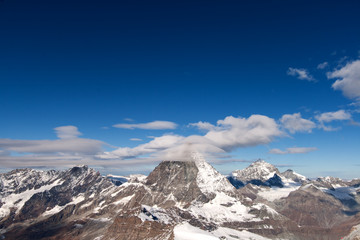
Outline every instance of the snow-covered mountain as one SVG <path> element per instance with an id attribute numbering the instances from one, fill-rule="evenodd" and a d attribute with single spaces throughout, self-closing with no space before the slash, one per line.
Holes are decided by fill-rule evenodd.
<path id="1" fill-rule="evenodd" d="M 263 160 L 257 160 L 248 167 L 246 169 L 233 171 L 232 176 L 238 180 L 243 182 L 245 184 L 255 180 L 258 180 L 264 182 L 274 176 L 274 174 L 280 175 L 280 173 L 278 169 L 274 166 L 269 163 L 268 163 Z"/>
<path id="2" fill-rule="evenodd" d="M 263 161 L 256 161 L 244 170 L 236 170 L 227 178 L 218 172 L 197 153 L 193 153 L 184 161 L 163 161 L 148 176 L 134 175 L 128 177 L 109 175 L 105 177 L 86 166 L 78 166 L 65 171 L 40 171 L 29 169 L 16 170 L 0 175 L 0 238 L 7 239 L 88 239 L 92 240 L 129 239 L 173 239 L 177 240 L 206 239 L 339 239 L 343 237 L 356 235 L 357 227 L 360 223 L 359 206 L 359 181 L 355 180 L 349 182 L 332 178 L 321 178 L 312 181 L 290 170 L 280 173 L 276 167 Z M 236 180 L 243 185 L 236 185 Z"/>
<path id="3" fill-rule="evenodd" d="M 307 181 L 306 177 L 299 174 L 290 169 L 282 173 L 274 166 L 272 164 L 268 163 L 263 160 L 257 160 L 248 167 L 244 169 L 240 170 L 236 170 L 232 172 L 230 176 L 228 176 L 229 181 L 237 188 L 239 188 L 249 184 L 258 185 L 256 186 L 283 187 L 289 185 L 289 183 L 300 183 L 295 185 L 300 185 L 302 183 Z"/>

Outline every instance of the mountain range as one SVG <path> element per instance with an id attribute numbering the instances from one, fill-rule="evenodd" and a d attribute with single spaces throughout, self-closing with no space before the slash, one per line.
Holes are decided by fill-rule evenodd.
<path id="1" fill-rule="evenodd" d="M 226 239 L 230 240 L 241 239 L 292 239 L 296 240 L 323 239 L 344 239 L 351 240 L 360 239 L 360 178 L 348 181 L 332 177 L 323 177 L 311 180 L 291 170 L 281 172 L 274 166 L 262 160 L 258 160 L 245 169 L 235 170 L 228 176 L 224 176 L 206 162 L 200 154 L 193 153 L 184 161 L 163 161 L 147 176 L 138 174 L 127 177 L 110 175 L 105 176 L 86 166 L 78 166 L 62 171 L 43 171 L 31 169 L 19 169 L 6 173 L 0 174 L 0 239 L 49 239 L 129 240 L 142 239 L 177 240 Z"/>

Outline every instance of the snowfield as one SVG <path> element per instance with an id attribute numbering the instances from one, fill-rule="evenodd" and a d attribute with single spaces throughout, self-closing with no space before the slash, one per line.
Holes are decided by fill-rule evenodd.
<path id="1" fill-rule="evenodd" d="M 243 230 L 244 231 L 239 231 L 227 228 L 220 227 L 216 230 L 211 232 L 209 231 L 205 231 L 190 225 L 189 223 L 185 222 L 175 226 L 174 230 L 175 240 L 218 240 L 222 237 L 227 240 L 269 240 L 269 239 L 253 233 Z"/>
<path id="2" fill-rule="evenodd" d="M 204 204 L 202 203 L 195 203 L 188 209 L 190 213 L 197 217 L 203 217 L 210 222 L 215 222 L 220 223 L 230 221 L 259 221 L 260 219 L 255 218 L 255 216 L 249 213 L 249 208 L 244 205 L 239 201 L 229 196 L 224 193 L 217 193 L 215 198 L 209 202 Z"/>

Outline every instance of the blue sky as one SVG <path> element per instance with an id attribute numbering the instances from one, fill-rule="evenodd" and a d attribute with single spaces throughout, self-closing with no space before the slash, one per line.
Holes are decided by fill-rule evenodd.
<path id="1" fill-rule="evenodd" d="M 290 168 L 310 177 L 330 175 L 345 178 L 359 177 L 360 89 L 360 33 L 358 11 L 360 5 L 358 1 L 183 1 L 30 1 L 0 0 L 0 165 L 3 171 L 19 167 L 58 168 L 81 164 L 89 164 L 104 173 L 128 174 L 136 172 L 147 173 L 162 159 L 183 157 L 184 147 L 191 145 L 191 151 L 201 151 L 223 174 L 244 167 L 260 157 L 284 170 Z"/>

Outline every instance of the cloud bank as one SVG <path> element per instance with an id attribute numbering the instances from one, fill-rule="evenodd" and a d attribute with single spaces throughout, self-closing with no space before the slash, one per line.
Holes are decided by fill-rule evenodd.
<path id="1" fill-rule="evenodd" d="M 252 115 L 247 118 L 229 116 L 222 120 L 218 120 L 215 126 L 207 122 L 192 123 L 190 126 L 194 126 L 203 131 L 206 131 L 205 135 L 192 135 L 187 137 L 176 135 L 165 135 L 160 137 L 156 137 L 149 142 L 133 148 L 123 147 L 110 152 L 98 155 L 98 158 L 103 159 L 129 158 L 142 157 L 149 155 L 155 159 L 170 160 L 186 160 L 191 152 L 196 151 L 201 153 L 210 158 L 224 154 L 238 148 L 254 146 L 271 143 L 276 137 L 280 137 L 284 135 L 275 120 L 263 115 Z"/>
<path id="2" fill-rule="evenodd" d="M 234 161 L 228 157 L 236 149 L 269 144 L 279 138 L 300 132 L 311 133 L 314 128 L 321 128 L 327 131 L 335 129 L 324 125 L 337 121 L 351 120 L 351 114 L 343 109 L 339 111 L 320 113 L 315 116 L 316 122 L 301 117 L 301 113 L 285 114 L 278 120 L 262 115 L 255 114 L 248 117 L 239 117 L 229 116 L 219 120 L 214 124 L 203 121 L 187 125 L 198 129 L 200 133 L 188 136 L 173 134 L 167 134 L 157 137 L 149 136 L 148 142 L 140 142 L 136 147 L 115 147 L 110 151 L 105 151 L 103 146 L 112 147 L 101 140 L 79 138 L 82 134 L 76 126 L 61 126 L 53 129 L 59 139 L 51 140 L 32 140 L 0 139 L 0 163 L 4 166 L 10 167 L 15 166 L 69 166 L 79 164 L 85 164 L 97 166 L 129 166 L 153 163 L 165 160 L 188 160 L 192 152 L 198 152 L 204 155 L 209 162 Z M 128 129 L 146 129 L 150 130 L 165 129 L 173 129 L 177 127 L 176 123 L 165 121 L 154 121 L 149 123 L 131 124 L 117 124 L 116 127 Z M 305 153 L 318 150 L 314 147 L 296 147 L 283 150 L 274 148 L 268 152 L 272 154 L 290 154 Z M 130 138 L 131 141 L 144 141 L 139 138 Z"/>
<path id="3" fill-rule="evenodd" d="M 285 150 L 284 151 L 279 149 L 272 149 L 268 152 L 270 153 L 273 154 L 301 154 L 310 152 L 315 151 L 318 149 L 315 147 L 294 147 L 292 148 L 288 148 Z"/>

